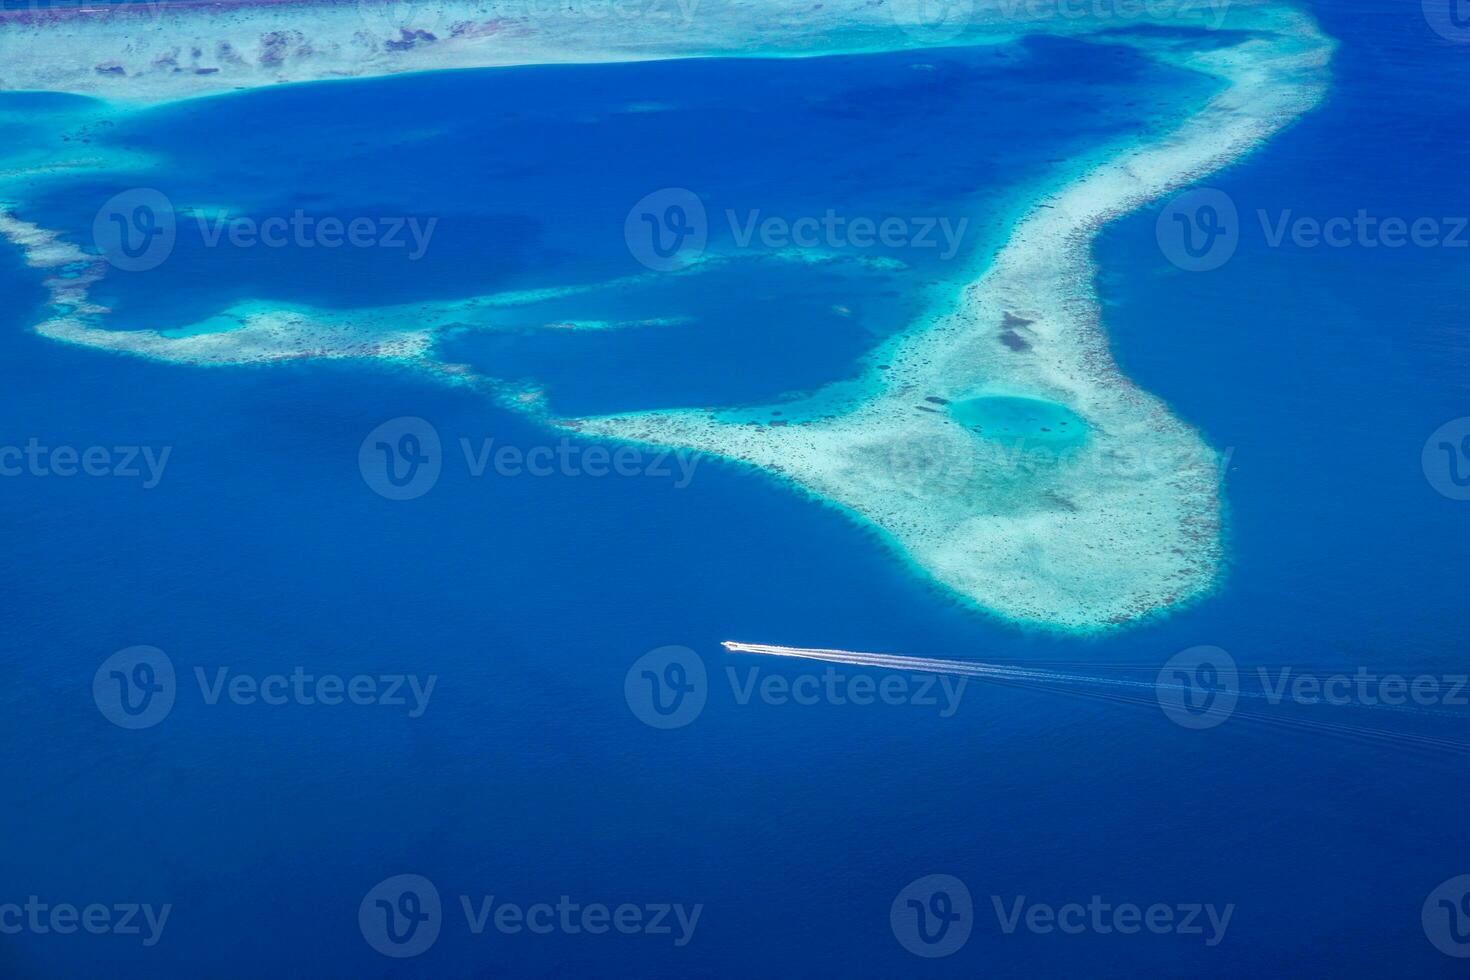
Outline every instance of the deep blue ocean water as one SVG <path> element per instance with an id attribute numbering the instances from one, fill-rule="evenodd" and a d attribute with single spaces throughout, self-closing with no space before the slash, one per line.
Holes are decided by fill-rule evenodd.
<path id="1" fill-rule="evenodd" d="M 1341 46 L 1329 103 L 1247 161 L 1212 179 L 1246 215 L 1237 255 L 1213 273 L 1182 273 L 1159 252 L 1154 208 L 1111 225 L 1097 246 L 1108 327 L 1123 369 L 1228 451 L 1230 567 L 1219 593 L 1180 613 L 1094 640 L 1025 632 L 957 607 L 847 520 L 768 479 L 706 460 L 685 489 L 659 478 L 471 478 L 453 444 L 459 437 L 529 447 L 555 440 L 522 417 L 403 369 L 317 362 L 209 371 L 104 355 L 35 337 L 40 277 L 0 249 L 4 443 L 173 447 L 157 488 L 124 478 L 5 477 L 0 490 L 9 543 L 0 570 L 6 632 L 0 900 L 173 904 L 161 943 L 119 936 L 0 935 L 0 970 L 13 977 L 974 975 L 1455 976 L 1465 972 L 1425 940 L 1419 906 L 1440 881 L 1470 871 L 1459 759 L 1289 722 L 1383 723 L 1359 710 L 1277 706 L 1204 732 L 1176 726 L 1154 705 L 972 683 L 952 718 L 924 706 L 737 703 L 725 667 L 795 678 L 820 666 L 730 656 L 723 639 L 1007 661 L 1136 666 L 1142 678 L 1188 646 L 1219 645 L 1240 663 L 1421 673 L 1463 671 L 1466 504 L 1436 494 L 1419 467 L 1424 439 L 1470 403 L 1464 250 L 1269 247 L 1254 212 L 1417 217 L 1470 214 L 1458 131 L 1470 54 L 1431 33 L 1415 6 L 1352 2 L 1317 11 Z M 697 63 L 470 73 L 288 88 L 171 108 L 108 138 L 171 161 L 154 179 L 180 204 L 442 217 L 421 263 L 376 251 L 209 250 L 187 236 L 159 269 L 99 285 L 126 327 L 185 324 L 246 296 L 345 307 L 602 281 L 641 272 L 622 242 L 623 215 L 644 192 L 696 184 L 712 210 L 976 215 L 971 259 L 1003 232 L 1013 201 L 1084 152 L 1166 122 L 1201 93 L 1118 49 L 1039 42 L 992 51 L 768 63 Z M 459 360 L 544 382 L 558 411 L 749 401 L 855 374 L 862 353 L 905 324 L 928 285 L 963 277 L 962 265 L 906 250 L 907 270 L 788 266 L 755 254 L 702 273 L 527 310 L 527 328 L 557 317 L 692 316 L 695 323 L 622 332 L 481 334 L 456 341 Z M 456 896 L 529 904 L 567 895 L 580 902 L 704 904 L 692 943 L 677 949 L 669 936 L 470 935 Z M 390 706 L 205 704 L 192 671 L 289 672 L 298 664 L 313 673 L 438 675 L 422 718 Z M 1227 936 L 1003 934 L 989 896 L 1038 902 L 1234 903 Z M 356 452 L 372 426 L 399 415 L 430 419 L 448 446 L 440 482 L 417 501 L 386 501 L 364 485 Z M 976 898 L 974 935 L 949 959 L 917 960 L 894 941 L 888 905 L 908 882 L 934 872 L 963 878 Z M 357 905 L 377 881 L 404 872 L 431 878 L 447 906 L 441 938 L 419 958 L 391 961 L 363 942 Z M 104 658 L 135 643 L 164 649 L 182 677 L 177 705 L 155 728 L 126 732 L 100 715 L 90 685 Z M 640 723 L 624 700 L 624 676 L 638 656 L 669 643 L 696 649 L 713 679 L 704 712 L 688 727 L 663 732 Z M 20 213 L 81 241 L 99 202 L 134 180 L 57 184 Z M 1460 717 L 1390 719 L 1403 730 L 1463 738 Z"/>

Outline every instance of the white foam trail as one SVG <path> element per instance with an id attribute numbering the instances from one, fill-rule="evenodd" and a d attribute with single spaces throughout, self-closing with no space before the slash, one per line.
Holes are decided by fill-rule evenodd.
<path id="1" fill-rule="evenodd" d="M 842 664 L 985 678 L 1065 683 L 1080 683 L 1141 688 L 1152 690 L 1180 686 L 1137 680 L 1093 676 L 1048 670 L 978 662 L 832 649 L 791 647 L 775 645 L 723 641 L 721 645 L 726 649 L 735 652 L 818 660 Z"/>
<path id="2" fill-rule="evenodd" d="M 1159 681 L 1082 674 L 1041 668 L 948 659 L 834 649 L 808 648 L 724 641 L 720 645 L 733 652 L 816 660 L 858 666 L 947 674 L 985 679 L 1062 684 L 1079 684 L 1142 689 L 1154 692 L 1165 690 L 1188 690 L 1190 686 Z M 1401 711 L 1426 715 L 1452 713 L 1411 705 L 1374 704 L 1356 701 L 1346 706 Z M 1289 697 L 1269 695 L 1266 691 L 1237 690 L 1238 697 L 1278 702 L 1291 701 Z"/>
<path id="3" fill-rule="evenodd" d="M 855 651 L 722 641 L 724 649 L 734 652 L 804 659 L 878 668 L 958 675 L 1002 682 L 1039 682 L 1061 686 L 1060 693 L 1140 707 L 1152 707 L 1155 698 L 1131 694 L 1075 690 L 1075 685 L 1148 689 L 1155 694 L 1162 690 L 1183 690 L 1185 686 L 1160 682 L 1095 676 L 1035 668 L 977 662 Z M 1254 711 L 1237 708 L 1232 712 L 1235 720 L 1261 728 L 1302 733 L 1343 741 L 1390 746 L 1402 753 L 1412 750 L 1460 758 L 1470 755 L 1470 743 L 1425 733 L 1300 717 L 1289 711 Z M 1448 712 L 1379 704 L 1354 703 L 1354 707 L 1406 711 L 1415 715 L 1444 714 Z M 1264 692 L 1239 690 L 1239 697 L 1269 700 Z"/>

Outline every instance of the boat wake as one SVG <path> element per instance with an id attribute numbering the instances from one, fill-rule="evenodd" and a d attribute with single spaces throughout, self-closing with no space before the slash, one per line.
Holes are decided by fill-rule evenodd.
<path id="1" fill-rule="evenodd" d="M 730 652 L 801 659 L 872 668 L 955 675 L 1019 687 L 1034 687 L 1065 695 L 1159 709 L 1188 694 L 1198 693 L 1197 686 L 1168 680 L 1158 664 L 1119 664 L 1091 665 L 1092 669 L 1113 670 L 1113 675 L 1082 673 L 1055 663 L 1008 664 L 835 649 L 797 647 L 726 640 L 720 645 Z M 1266 728 L 1291 729 L 1339 739 L 1417 748 L 1438 755 L 1470 756 L 1470 741 L 1419 731 L 1361 723 L 1359 714 L 1345 721 L 1326 721 L 1308 714 L 1340 708 L 1404 716 L 1406 724 L 1420 719 L 1453 718 L 1463 722 L 1470 719 L 1466 712 L 1415 704 L 1398 705 L 1356 700 L 1338 704 L 1308 704 L 1276 691 L 1248 689 L 1232 678 L 1230 697 L 1260 703 L 1265 710 L 1236 706 L 1227 709 L 1229 720 Z M 1121 676 L 1129 672 L 1155 671 L 1153 678 Z"/>

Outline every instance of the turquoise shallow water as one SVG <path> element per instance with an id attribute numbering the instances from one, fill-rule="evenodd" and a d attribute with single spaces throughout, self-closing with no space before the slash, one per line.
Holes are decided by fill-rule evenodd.
<path id="1" fill-rule="evenodd" d="M 164 479 L 0 478 L 0 511 L 10 536 L 0 572 L 6 645 L 0 760 L 15 799 L 0 817 L 2 899 L 173 904 L 164 940 L 150 948 L 120 936 L 5 935 L 0 972 L 20 977 L 621 975 L 1014 976 L 1455 975 L 1419 922 L 1426 894 L 1465 867 L 1463 764 L 1420 745 L 1310 726 L 1362 722 L 1352 709 L 1284 705 L 1201 732 L 1174 725 L 1154 703 L 1023 686 L 971 684 L 949 717 L 936 706 L 740 700 L 750 670 L 791 683 L 820 667 L 726 654 L 724 638 L 1004 661 L 1150 681 L 1174 652 L 1205 643 L 1229 650 L 1258 691 L 1257 668 L 1463 673 L 1465 503 L 1438 494 L 1419 467 L 1424 439 L 1470 398 L 1462 252 L 1275 249 L 1253 233 L 1216 273 L 1183 274 L 1160 254 L 1154 209 L 1110 226 L 1097 248 L 1107 325 L 1122 367 L 1227 451 L 1231 568 L 1218 594 L 1176 615 L 1090 641 L 1026 633 L 958 608 L 843 518 L 770 479 L 706 460 L 692 479 L 473 475 L 458 443 L 543 447 L 547 433 L 475 394 L 396 368 L 307 362 L 205 372 L 46 343 L 25 331 L 44 295 L 13 249 L 0 250 L 4 442 L 173 448 Z M 707 63 L 479 73 L 285 89 L 159 111 L 106 139 L 167 161 L 157 173 L 50 185 L 21 212 L 82 242 L 100 200 L 146 176 L 182 203 L 442 218 L 422 261 L 375 250 L 211 249 L 187 235 L 164 266 L 98 287 L 125 327 L 178 326 L 251 296 L 340 307 L 609 280 L 641 272 L 621 238 L 631 203 L 662 185 L 697 186 L 711 207 L 794 215 L 838 202 L 860 213 L 970 213 L 987 236 L 1002 232 L 1016 195 L 1067 170 L 1083 147 L 1132 137 L 1200 94 L 1114 50 L 1045 42 L 992 51 L 772 64 Z M 924 252 L 898 271 L 851 263 L 807 268 L 761 256 L 508 314 L 510 332 L 457 338 L 457 358 L 547 383 L 557 411 L 748 402 L 854 374 L 860 361 L 960 270 Z M 1344 40 L 1331 102 L 1217 183 L 1253 222 L 1256 208 L 1317 214 L 1465 212 L 1462 151 L 1434 135 L 1458 124 L 1469 62 L 1403 10 L 1356 2 L 1321 9 L 1327 28 Z M 701 924 L 688 947 L 654 936 L 471 934 L 457 908 L 460 894 L 516 902 L 702 902 Z M 207 703 L 192 672 L 308 671 L 436 674 L 435 695 L 421 718 L 379 707 Z M 1234 904 L 1227 936 L 1005 933 L 990 906 L 1029 900 Z M 358 930 L 358 903 L 379 880 L 405 872 L 434 880 L 449 912 L 435 947 L 414 961 L 380 958 Z M 104 657 L 135 642 L 165 649 L 183 680 L 174 710 L 154 729 L 126 732 L 101 717 L 89 687 Z M 888 906 L 906 883 L 933 872 L 961 877 L 975 896 L 973 938 L 952 958 L 920 962 L 894 941 Z M 358 449 L 374 426 L 397 415 L 429 419 L 446 446 L 438 485 L 415 501 L 387 501 L 363 482 Z M 708 702 L 695 722 L 670 732 L 643 725 L 623 697 L 629 666 L 665 643 L 691 646 L 708 669 Z M 692 324 L 590 332 L 533 330 L 544 320 L 692 316 Z M 1464 710 L 1382 723 L 1414 734 L 1464 737 Z M 1034 438 L 1038 407 L 990 400 L 982 416 Z M 621 115 L 613 107 L 650 101 L 669 110 Z"/>
<path id="2" fill-rule="evenodd" d="M 94 290 L 121 328 L 176 328 L 205 319 L 237 301 L 260 299 L 338 308 L 587 286 L 593 291 L 503 310 L 499 332 L 461 334 L 443 353 L 496 377 L 535 378 L 547 387 L 553 411 L 571 416 L 674 405 L 747 405 L 857 374 L 861 358 L 967 279 L 1003 237 L 1028 191 L 1076 170 L 1082 158 L 1174 120 L 1209 90 L 1124 48 L 1039 40 L 994 48 L 772 62 L 724 61 L 457 73 L 278 89 L 163 107 L 99 130 L 96 145 L 148 155 L 160 166 L 115 179 L 68 182 L 36 195 L 26 216 L 62 227 L 90 227 L 88 203 L 141 183 L 158 186 L 184 215 L 170 261 L 145 275 L 109 277 Z M 393 217 L 435 224 L 427 248 L 414 260 L 410 248 L 237 248 L 205 217 L 224 207 L 236 216 Z M 625 219 L 639 199 L 669 187 L 697 195 L 706 213 L 705 263 L 687 276 L 651 274 L 625 239 Z M 637 322 L 652 319 L 678 322 L 609 334 L 540 329 L 564 321 Z M 985 94 L 1001 81 L 1027 88 L 1027 101 L 992 100 Z M 900 234 L 880 238 L 876 226 L 900 221 Z M 802 238 L 802 220 L 819 222 L 815 238 Z M 466 120 L 464 105 L 486 107 Z"/>
<path id="3" fill-rule="evenodd" d="M 958 422 L 994 440 L 1027 444 L 1049 450 L 1062 450 L 1082 445 L 1086 440 L 1087 425 L 1083 419 L 1062 405 L 1037 399 L 1005 396 L 987 396 L 958 402 L 949 406 L 949 410 Z"/>

